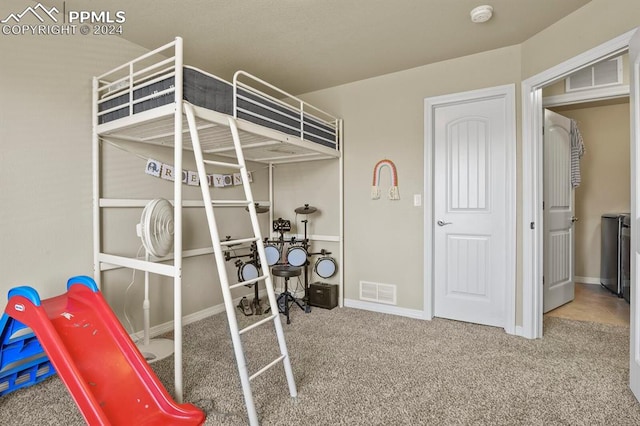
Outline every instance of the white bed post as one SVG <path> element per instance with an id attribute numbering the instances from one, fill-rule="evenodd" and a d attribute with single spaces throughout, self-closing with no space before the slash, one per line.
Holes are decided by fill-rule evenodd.
<path id="1" fill-rule="evenodd" d="M 175 105 L 174 124 L 175 128 L 174 139 L 174 169 L 177 174 L 174 181 L 174 266 L 175 270 L 174 283 L 174 343 L 175 375 L 175 397 L 177 402 L 182 403 L 183 399 L 182 324 L 182 235 L 183 226 L 182 215 L 182 200 L 183 124 L 183 45 L 182 38 L 178 37 L 175 40 Z"/>
<path id="2" fill-rule="evenodd" d="M 273 237 L 272 225 L 274 218 L 274 174 L 273 172 L 274 168 L 274 164 L 270 162 L 268 166 L 269 175 L 269 201 L 270 205 L 269 214 L 269 220 L 267 236 L 268 234 L 271 240 Z"/>
<path id="3" fill-rule="evenodd" d="M 101 285 L 101 269 L 99 259 L 99 254 L 101 250 L 100 229 L 100 170 L 100 143 L 97 131 L 98 121 L 98 79 L 94 77 L 92 83 L 92 176 L 92 191 L 93 195 L 92 206 L 93 210 L 92 214 L 93 220 L 93 257 L 94 279 L 98 287 L 102 292 Z"/>

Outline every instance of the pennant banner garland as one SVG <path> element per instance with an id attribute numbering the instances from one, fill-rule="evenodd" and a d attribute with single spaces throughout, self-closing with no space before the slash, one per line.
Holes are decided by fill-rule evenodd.
<path id="1" fill-rule="evenodd" d="M 175 181 L 175 174 L 174 167 L 156 160 L 148 159 L 145 171 L 146 174 L 166 180 L 171 181 Z M 224 187 L 242 185 L 241 173 L 234 173 L 232 174 L 213 174 L 207 175 L 207 185 L 215 187 Z M 192 186 L 199 186 L 200 184 L 198 173 L 194 171 L 182 170 L 182 183 Z M 248 172 L 249 182 L 253 181 L 251 172 Z"/>

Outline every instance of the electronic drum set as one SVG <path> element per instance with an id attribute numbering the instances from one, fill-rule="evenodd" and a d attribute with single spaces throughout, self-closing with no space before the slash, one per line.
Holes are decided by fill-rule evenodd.
<path id="1" fill-rule="evenodd" d="M 330 257 L 331 253 L 323 249 L 318 252 L 310 251 L 311 246 L 307 233 L 308 218 L 301 221 L 304 225 L 304 239 L 299 239 L 294 236 L 286 239 L 284 234 L 291 231 L 291 221 L 280 218 L 273 221 L 273 232 L 280 234 L 276 240 L 263 239 L 267 266 L 271 268 L 272 275 L 284 278 L 284 291 L 277 297 L 279 312 L 287 316 L 287 324 L 290 324 L 289 310 L 294 303 L 307 313 L 311 311 L 309 300 L 309 275 L 310 257 L 319 256 L 315 261 L 313 271 L 321 278 L 330 278 L 337 272 L 337 265 L 335 259 Z M 256 279 L 260 276 L 261 263 L 255 241 L 249 248 L 249 253 L 237 254 L 232 250 L 225 252 L 225 260 L 230 261 L 234 258 L 239 282 L 246 282 Z M 264 310 L 259 299 L 259 290 L 257 281 L 246 286 L 254 286 L 254 298 L 251 302 L 244 296 L 238 306 L 245 315 L 261 315 L 268 312 L 270 308 Z M 288 282 L 290 278 L 302 275 L 304 280 L 304 296 L 301 300 L 295 297 L 289 290 Z M 316 208 L 306 204 L 295 209 L 296 214 L 308 215 L 318 212 Z M 266 213 L 270 208 L 256 205 L 256 213 Z M 232 238 L 227 236 L 227 241 Z"/>

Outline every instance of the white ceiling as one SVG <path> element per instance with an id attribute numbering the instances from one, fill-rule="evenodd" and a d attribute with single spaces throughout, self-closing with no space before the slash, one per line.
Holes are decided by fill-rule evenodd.
<path id="1" fill-rule="evenodd" d="M 126 21 L 123 25 L 123 37 L 144 47 L 155 48 L 181 35 L 185 41 L 185 62 L 229 80 L 237 69 L 243 69 L 294 94 L 298 94 L 470 54 L 520 43 L 591 1 L 589 0 L 486 0 L 404 0 L 98 0 L 66 0 L 64 6 L 68 10 L 93 10 L 126 11 Z M 494 6 L 494 18 L 485 24 L 476 24 L 470 21 L 470 10 L 483 3 Z M 43 4 L 63 6 L 62 0 L 44 0 Z"/>

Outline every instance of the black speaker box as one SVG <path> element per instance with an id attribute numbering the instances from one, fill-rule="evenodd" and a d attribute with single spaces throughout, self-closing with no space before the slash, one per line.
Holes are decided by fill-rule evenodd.
<path id="1" fill-rule="evenodd" d="M 334 309 L 338 304 L 338 286 L 335 284 L 331 284 L 317 282 L 309 284 L 309 305 L 327 309 Z"/>

